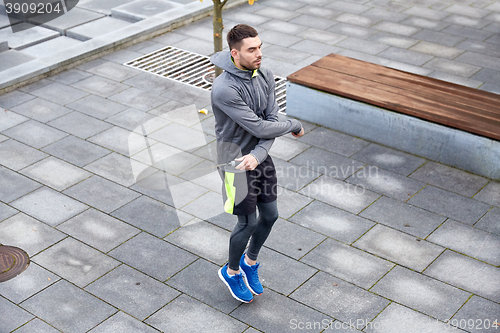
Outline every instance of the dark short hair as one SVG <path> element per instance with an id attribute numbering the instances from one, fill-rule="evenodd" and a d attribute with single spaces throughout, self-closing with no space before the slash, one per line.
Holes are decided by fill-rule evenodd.
<path id="1" fill-rule="evenodd" d="M 248 25 L 244 24 L 238 24 L 229 31 L 227 35 L 227 40 L 230 50 L 235 49 L 240 50 L 242 40 L 246 38 L 252 37 L 258 37 L 258 32 L 254 28 Z"/>

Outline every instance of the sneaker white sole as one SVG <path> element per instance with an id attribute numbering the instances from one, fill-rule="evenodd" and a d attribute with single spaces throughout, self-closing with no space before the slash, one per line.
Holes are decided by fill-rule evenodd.
<path id="1" fill-rule="evenodd" d="M 249 301 L 246 301 L 241 299 L 234 294 L 231 288 L 227 282 L 222 274 L 222 269 L 226 266 L 224 266 L 220 268 L 218 272 L 219 277 L 224 283 L 228 288 L 232 296 L 239 301 L 245 303 L 249 303 L 253 301 L 253 299 Z"/>
<path id="2" fill-rule="evenodd" d="M 261 294 L 255 292 L 250 286 L 246 275 L 244 271 L 240 265 L 240 271 L 245 282 L 248 288 L 252 293 L 252 294 L 256 295 L 260 295 L 263 293 L 259 293 Z"/>

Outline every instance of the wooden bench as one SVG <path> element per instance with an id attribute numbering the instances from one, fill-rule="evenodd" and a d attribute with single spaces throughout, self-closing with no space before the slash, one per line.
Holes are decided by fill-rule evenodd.
<path id="1" fill-rule="evenodd" d="M 358 60 L 331 54 L 288 76 L 287 91 L 287 114 L 347 133 L 359 137 L 399 149 L 495 179 L 500 179 L 500 95 L 491 93 Z"/>

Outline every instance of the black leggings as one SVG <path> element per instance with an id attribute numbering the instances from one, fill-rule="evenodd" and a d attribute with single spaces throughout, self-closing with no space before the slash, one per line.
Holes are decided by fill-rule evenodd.
<path id="1" fill-rule="evenodd" d="M 236 271 L 239 270 L 239 265 L 240 259 L 244 251 L 249 239 L 251 240 L 247 252 L 249 259 L 256 260 L 260 250 L 267 238 L 275 222 L 278 218 L 277 201 L 272 202 L 268 203 L 257 202 L 257 206 L 259 211 L 259 218 L 256 217 L 256 212 L 248 215 L 238 215 L 238 222 L 232 232 L 230 237 L 229 252 L 229 268 Z"/>

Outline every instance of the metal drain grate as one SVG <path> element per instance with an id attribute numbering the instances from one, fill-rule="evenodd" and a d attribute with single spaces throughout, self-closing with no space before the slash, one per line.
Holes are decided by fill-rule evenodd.
<path id="1" fill-rule="evenodd" d="M 170 45 L 125 63 L 124 65 L 150 73 L 203 89 L 207 90 L 211 90 L 212 84 L 209 79 L 215 70 L 208 57 L 184 50 L 171 46 Z M 286 79 L 281 77 L 275 76 L 276 86 L 276 95 L 280 113 L 286 114 Z"/>

